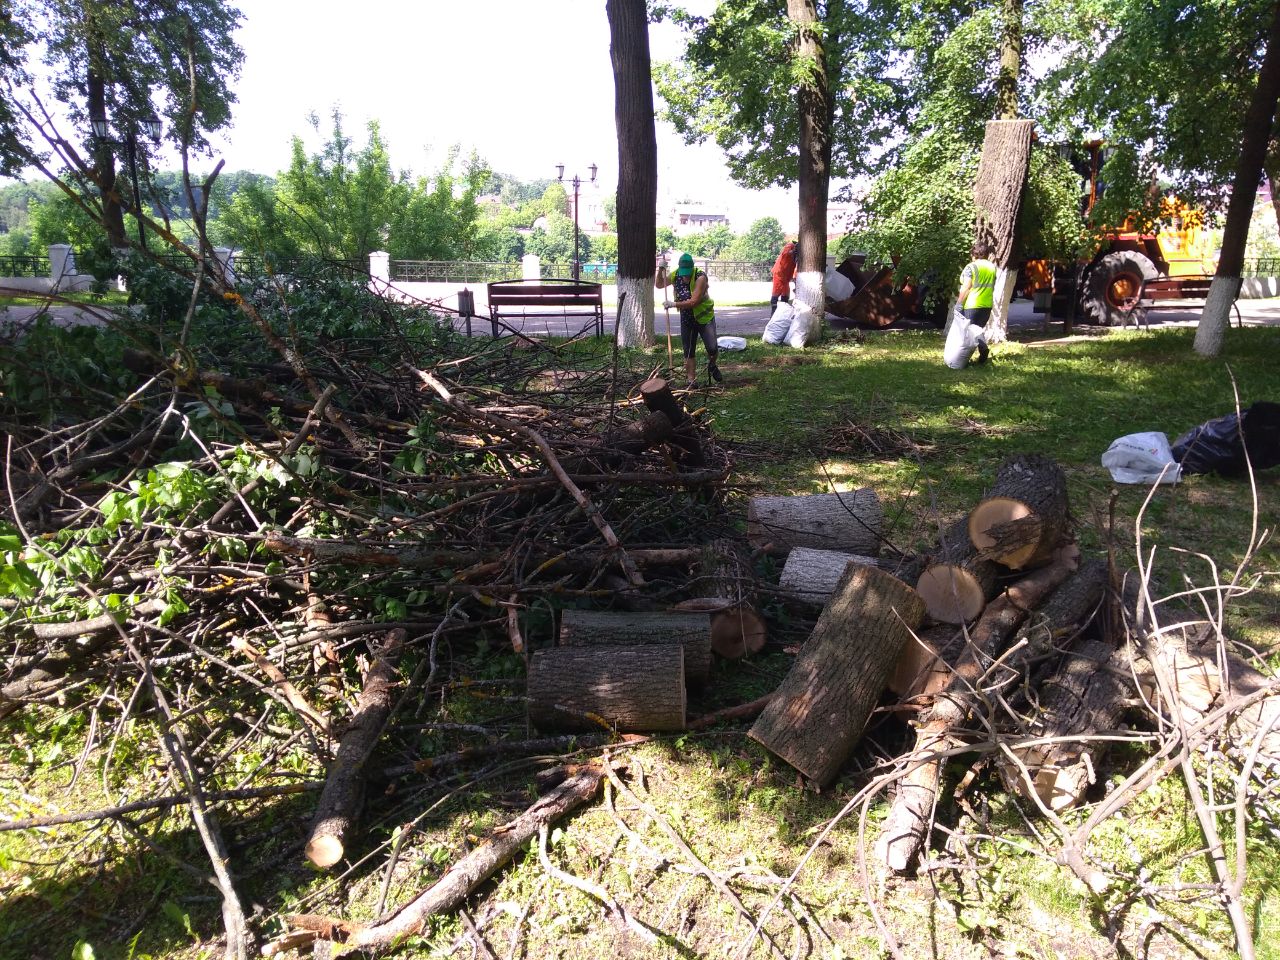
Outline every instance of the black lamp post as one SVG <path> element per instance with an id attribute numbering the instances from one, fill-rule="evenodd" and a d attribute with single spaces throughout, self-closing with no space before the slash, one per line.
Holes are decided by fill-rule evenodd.
<path id="1" fill-rule="evenodd" d="M 579 199 L 579 190 L 582 182 L 576 173 L 571 180 L 574 193 L 574 254 L 572 267 L 573 271 L 573 277 L 575 281 L 580 279 L 579 242 L 579 219 L 578 215 Z M 590 173 L 590 182 L 595 183 L 598 167 L 593 163 L 588 166 Z M 564 164 L 557 164 L 558 180 L 564 181 Z"/>
<path id="2" fill-rule="evenodd" d="M 115 147 L 123 147 L 126 161 L 129 167 L 133 196 L 135 218 L 138 223 L 139 240 L 142 250 L 147 250 L 141 208 L 141 202 L 137 171 L 138 142 L 137 137 L 137 127 L 131 120 L 126 124 L 124 138 L 120 140 L 110 139 L 107 119 L 104 115 L 91 118 L 90 122 L 93 135 L 100 143 Z M 154 143 L 158 143 L 162 127 L 161 120 L 153 114 L 140 121 L 143 134 Z"/>

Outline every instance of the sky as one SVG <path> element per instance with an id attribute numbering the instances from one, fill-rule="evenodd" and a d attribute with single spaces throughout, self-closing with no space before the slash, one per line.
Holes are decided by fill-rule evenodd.
<path id="1" fill-rule="evenodd" d="M 587 180 L 589 164 L 598 164 L 601 190 L 615 191 L 618 164 L 608 26 L 604 0 L 282 0 L 238 0 L 246 21 L 236 36 L 246 55 L 231 130 L 215 141 L 216 154 L 226 159 L 226 168 L 273 173 L 288 165 L 291 136 L 301 135 L 311 148 L 319 145 L 305 118 L 314 111 L 327 131 L 332 109 L 341 108 L 346 129 L 361 144 L 366 121 L 378 119 L 394 165 L 421 175 L 436 171 L 452 144 L 476 153 L 494 170 L 528 180 L 556 176 L 556 163 Z M 794 230 L 797 218 L 795 190 L 747 191 L 732 184 L 716 146 L 686 147 L 668 124 L 658 122 L 659 207 L 685 199 L 724 209 L 738 233 L 762 216 L 777 216 L 785 229 Z M 669 25 L 651 26 L 651 55 L 655 61 L 677 57 L 681 46 L 679 32 Z"/>

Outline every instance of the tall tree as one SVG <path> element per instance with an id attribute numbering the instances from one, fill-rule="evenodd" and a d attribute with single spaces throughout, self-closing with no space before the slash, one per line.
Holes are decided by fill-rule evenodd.
<path id="1" fill-rule="evenodd" d="M 627 295 L 617 317 L 617 342 L 622 346 L 651 346 L 654 341 L 654 283 L 656 238 L 657 155 L 646 0 L 606 0 L 611 39 L 610 53 L 615 82 L 615 121 L 617 130 L 619 180 L 616 203 L 618 234 L 618 293 Z"/>
<path id="2" fill-rule="evenodd" d="M 1231 305 L 1239 294 L 1244 254 L 1253 207 L 1280 95 L 1280 3 L 1274 3 L 1264 58 L 1244 121 L 1242 141 L 1227 213 L 1218 265 L 1194 340 L 1194 348 L 1199 354 L 1212 357 L 1218 355 L 1228 323 Z"/>

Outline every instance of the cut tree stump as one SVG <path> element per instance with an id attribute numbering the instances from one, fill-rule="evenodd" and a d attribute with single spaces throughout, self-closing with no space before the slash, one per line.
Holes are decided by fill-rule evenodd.
<path id="1" fill-rule="evenodd" d="M 401 628 L 389 632 L 378 655 L 367 671 L 354 715 L 341 737 L 335 759 L 328 772 L 304 852 L 308 860 L 318 868 L 327 869 L 337 863 L 344 854 L 344 840 L 356 818 L 363 800 L 365 783 L 364 767 L 378 741 L 391 710 L 393 689 L 397 678 L 396 666 L 406 634 Z"/>
<path id="2" fill-rule="evenodd" d="M 924 617 L 924 604 L 913 589 L 877 568 L 850 564 L 787 676 L 748 734 L 817 784 L 825 786 L 834 780 L 859 738 L 911 633 Z"/>
<path id="3" fill-rule="evenodd" d="M 697 426 L 684 408 L 671 392 L 670 387 L 664 379 L 655 377 L 643 382 L 639 389 L 642 400 L 648 410 L 665 414 L 673 428 L 670 444 L 678 451 L 677 461 L 682 467 L 693 469 L 706 467 L 707 459 Z"/>
<path id="4" fill-rule="evenodd" d="M 747 537 L 753 548 L 783 552 L 800 546 L 877 557 L 880 552 L 883 528 L 883 510 L 877 494 L 871 488 L 862 488 L 850 492 L 793 496 L 755 496 L 749 500 Z"/>
<path id="5" fill-rule="evenodd" d="M 1063 538 L 1067 528 L 1069 514 L 1065 474 L 1057 463 L 1046 457 L 1030 455 L 1009 458 L 998 469 L 994 486 L 970 513 L 967 527 L 970 540 L 983 557 L 997 561 L 1013 570 L 1037 566 L 1046 562 Z"/>
<path id="6" fill-rule="evenodd" d="M 725 659 L 736 659 L 763 649 L 767 636 L 766 624 L 757 607 L 754 570 L 744 549 L 736 541 L 722 539 L 711 542 L 704 550 L 697 567 L 697 593 L 701 594 L 699 609 L 704 609 L 710 614 L 711 648 Z"/>
<path id="7" fill-rule="evenodd" d="M 788 555 L 780 579 L 780 587 L 789 591 L 799 600 L 820 606 L 825 605 L 834 591 L 850 562 L 862 565 L 877 566 L 876 558 L 832 550 L 825 550 L 806 547 L 794 547 Z"/>
<path id="8" fill-rule="evenodd" d="M 916 588 L 926 605 L 927 612 L 932 619 L 943 623 L 958 624 L 971 622 L 981 614 L 988 601 L 995 595 L 998 584 L 998 568 L 994 562 L 983 558 L 969 540 L 967 520 L 960 520 L 944 531 L 931 561 L 920 575 Z"/>
<path id="9" fill-rule="evenodd" d="M 684 652 L 682 646 L 636 646 L 558 647 L 534 651 L 528 673 L 529 718 L 537 727 L 548 729 L 615 729 L 620 732 L 651 732 L 684 730 L 686 715 Z"/>
<path id="10" fill-rule="evenodd" d="M 675 645 L 683 648 L 685 676 L 690 683 L 703 684 L 709 679 L 712 658 L 711 619 L 709 614 L 693 612 L 634 612 L 592 611 L 567 609 L 562 612 L 559 638 L 560 646 L 588 647 L 615 646 Z"/>

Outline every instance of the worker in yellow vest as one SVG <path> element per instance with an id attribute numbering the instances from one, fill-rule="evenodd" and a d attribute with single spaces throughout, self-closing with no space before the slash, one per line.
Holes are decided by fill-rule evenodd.
<path id="1" fill-rule="evenodd" d="M 986 361 L 989 355 L 984 328 L 992 311 L 997 268 L 990 258 L 992 252 L 990 242 L 980 237 L 972 247 L 973 261 L 963 269 L 960 280 L 960 289 L 956 303 L 956 315 L 949 326 L 944 346 L 944 362 L 953 369 L 963 369 L 975 348 L 979 351 L 979 363 Z"/>

